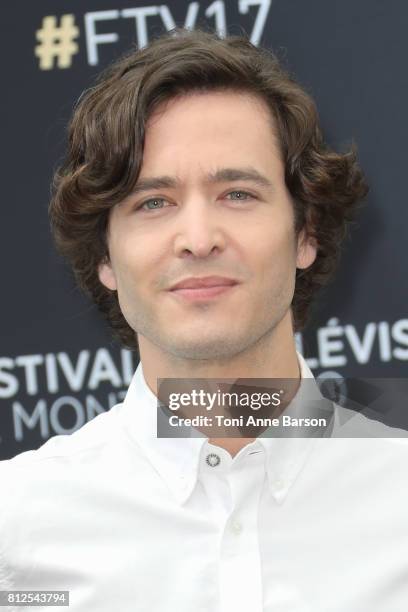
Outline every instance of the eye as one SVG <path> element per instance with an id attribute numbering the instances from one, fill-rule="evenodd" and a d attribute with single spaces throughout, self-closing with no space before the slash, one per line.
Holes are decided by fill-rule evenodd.
<path id="1" fill-rule="evenodd" d="M 237 194 L 239 194 L 241 197 L 236 198 L 237 201 L 245 201 L 251 198 L 255 198 L 255 196 L 254 196 L 248 192 L 241 190 L 235 190 L 230 192 L 226 195 Z M 242 197 L 242 196 L 246 196 L 247 197 Z"/>
<path id="2" fill-rule="evenodd" d="M 150 198 L 142 203 L 141 205 L 137 207 L 137 210 L 142 210 L 140 209 L 147 210 L 158 210 L 162 208 L 161 206 L 157 206 L 156 207 L 156 203 L 161 203 L 165 201 L 165 199 L 163 198 Z M 148 205 L 152 203 L 153 203 L 155 204 L 153 207 L 149 207 Z"/>

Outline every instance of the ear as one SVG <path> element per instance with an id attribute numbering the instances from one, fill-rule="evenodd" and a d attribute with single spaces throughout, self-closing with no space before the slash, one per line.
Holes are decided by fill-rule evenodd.
<path id="1" fill-rule="evenodd" d="M 300 269 L 305 269 L 311 266 L 316 259 L 317 251 L 317 245 L 316 240 L 307 235 L 305 228 L 299 234 L 297 244 L 297 250 L 296 267 Z"/>
<path id="2" fill-rule="evenodd" d="M 100 282 L 107 288 L 113 291 L 117 289 L 116 278 L 110 262 L 106 260 L 99 265 L 98 270 L 98 274 Z"/>

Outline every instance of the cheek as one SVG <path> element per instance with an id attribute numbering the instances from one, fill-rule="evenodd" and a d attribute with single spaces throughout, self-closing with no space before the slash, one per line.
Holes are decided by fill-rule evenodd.
<path id="1" fill-rule="evenodd" d="M 128 236 L 122 236 L 122 242 L 116 245 L 112 260 L 115 267 L 115 271 L 118 284 L 118 291 L 124 298 L 128 297 L 130 301 L 136 294 L 140 297 L 145 293 L 149 293 L 156 290 L 159 285 L 159 272 L 163 266 L 158 241 L 153 239 L 146 240 L 145 236 L 143 240 L 133 234 Z"/>
<path id="2" fill-rule="evenodd" d="M 270 275 L 276 276 L 283 272 L 288 273 L 293 269 L 293 274 L 295 274 L 296 262 L 296 244 L 294 234 L 292 229 L 287 228 L 279 232 L 276 228 L 263 235 L 262 239 L 258 238 L 258 240 L 253 242 L 251 248 L 257 262 L 259 268 L 263 269 Z M 256 251 L 253 247 L 256 246 Z"/>
<path id="3" fill-rule="evenodd" d="M 124 294 L 135 289 L 138 281 L 142 276 L 141 272 L 143 268 L 143 263 L 141 259 L 141 254 L 135 249 L 123 242 L 120 249 L 113 249 L 111 254 L 112 262 L 114 268 L 118 286 L 118 292 Z"/>

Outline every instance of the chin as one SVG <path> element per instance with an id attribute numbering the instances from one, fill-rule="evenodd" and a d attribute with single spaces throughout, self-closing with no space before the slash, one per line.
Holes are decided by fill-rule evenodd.
<path id="1" fill-rule="evenodd" d="M 201 339 L 196 341 L 197 342 L 191 341 L 180 342 L 180 338 L 179 341 L 171 346 L 169 352 L 180 358 L 196 360 L 203 359 L 214 359 L 223 358 L 231 356 L 231 352 L 226 342 L 218 340 L 213 342 L 205 342 Z"/>
<path id="2" fill-rule="evenodd" d="M 177 341 L 172 344 L 168 344 L 167 350 L 174 355 L 180 358 L 196 360 L 203 359 L 209 360 L 214 359 L 220 359 L 231 358 L 240 352 L 245 349 L 246 345 L 243 341 L 235 337 L 218 334 L 216 338 L 211 339 L 204 329 L 202 330 L 199 337 L 195 338 L 183 338 L 177 337 Z"/>

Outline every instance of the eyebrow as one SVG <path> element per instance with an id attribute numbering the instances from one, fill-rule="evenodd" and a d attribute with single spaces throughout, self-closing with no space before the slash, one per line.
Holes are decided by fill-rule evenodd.
<path id="1" fill-rule="evenodd" d="M 245 168 L 222 168 L 212 173 L 208 173 L 204 180 L 204 184 L 214 184 L 231 181 L 250 181 L 263 188 L 274 189 L 273 185 L 271 181 L 260 173 L 254 167 L 247 167 Z M 147 177 L 139 180 L 130 194 L 132 196 L 149 190 L 167 188 L 176 188 L 180 182 L 176 177 L 168 176 L 158 176 L 156 177 Z"/>

